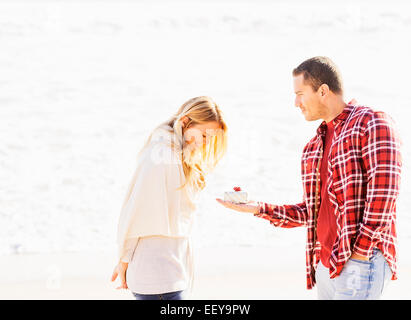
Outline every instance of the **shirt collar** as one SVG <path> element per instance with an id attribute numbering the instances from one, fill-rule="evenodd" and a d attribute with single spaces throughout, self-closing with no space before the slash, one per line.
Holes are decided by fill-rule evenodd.
<path id="1" fill-rule="evenodd" d="M 345 108 L 343 110 L 337 117 L 332 120 L 334 127 L 338 126 L 338 125 L 346 120 L 352 111 L 354 107 L 355 106 L 351 104 L 347 104 Z M 320 136 L 325 135 L 326 131 L 327 125 L 325 121 L 323 121 L 317 129 L 317 134 Z"/>

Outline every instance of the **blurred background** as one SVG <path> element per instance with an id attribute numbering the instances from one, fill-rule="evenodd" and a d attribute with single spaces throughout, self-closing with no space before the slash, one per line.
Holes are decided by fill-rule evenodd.
<path id="1" fill-rule="evenodd" d="M 153 128 L 168 118 L 188 99 L 200 95 L 210 95 L 224 111 L 230 132 L 228 154 L 213 174 L 208 177 L 208 185 L 201 195 L 193 236 L 196 251 L 198 281 L 194 291 L 194 298 L 296 299 L 316 299 L 315 291 L 305 290 L 305 250 L 306 232 L 304 228 L 286 229 L 274 228 L 267 221 L 229 211 L 216 203 L 215 198 L 237 186 L 248 192 L 250 199 L 278 204 L 296 204 L 302 201 L 300 158 L 303 147 L 314 134 L 319 122 L 306 122 L 294 103 L 291 71 L 305 59 L 319 55 L 328 56 L 340 67 L 345 84 L 345 98 L 386 112 L 394 118 L 403 140 L 404 169 L 401 196 L 398 202 L 399 278 L 387 293 L 387 299 L 411 299 L 408 288 L 411 283 L 411 219 L 408 210 L 411 204 L 411 186 L 408 178 L 411 130 L 409 123 L 411 100 L 409 85 L 411 48 L 411 5 L 406 1 L 379 2 L 375 1 L 250 1 L 158 1 L 91 1 L 4 1 L 0 3 L 0 299 L 56 298 L 115 299 L 131 298 L 128 293 L 115 291 L 109 280 L 116 261 L 116 231 L 120 208 L 135 167 L 137 153 Z"/>

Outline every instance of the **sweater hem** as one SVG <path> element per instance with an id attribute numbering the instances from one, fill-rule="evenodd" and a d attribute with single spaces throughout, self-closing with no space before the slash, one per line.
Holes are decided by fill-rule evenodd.
<path id="1" fill-rule="evenodd" d="M 180 291 L 188 289 L 188 285 L 187 281 L 180 281 L 174 282 L 163 284 L 165 283 L 157 284 L 145 284 L 139 283 L 131 285 L 133 286 L 128 286 L 130 290 L 134 293 L 141 294 L 162 294 L 171 292 Z"/>

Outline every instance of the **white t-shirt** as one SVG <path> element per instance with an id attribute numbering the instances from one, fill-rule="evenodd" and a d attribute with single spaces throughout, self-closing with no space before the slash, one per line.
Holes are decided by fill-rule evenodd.
<path id="1" fill-rule="evenodd" d="M 183 290 L 188 289 L 191 285 L 193 270 L 192 256 L 190 240 L 188 237 L 182 237 L 176 238 L 161 236 L 150 236 L 134 239 L 127 244 L 132 248 L 135 248 L 128 266 L 126 277 L 128 287 L 132 292 L 142 294 L 158 294 Z"/>

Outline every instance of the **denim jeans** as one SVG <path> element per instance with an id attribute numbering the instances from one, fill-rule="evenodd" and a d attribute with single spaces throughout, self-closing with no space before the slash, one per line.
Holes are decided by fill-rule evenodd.
<path id="1" fill-rule="evenodd" d="M 184 291 L 177 291 L 175 292 L 171 292 L 159 294 L 140 294 L 132 292 L 137 301 L 138 300 L 183 300 L 184 298 Z"/>
<path id="2" fill-rule="evenodd" d="M 316 271 L 316 279 L 318 299 L 323 300 L 376 300 L 380 298 L 387 284 L 391 278 L 392 274 L 388 264 L 382 254 L 380 250 L 374 248 L 372 256 L 369 261 L 364 261 L 350 258 L 344 266 L 339 276 L 330 280 L 329 270 L 320 262 Z"/>

